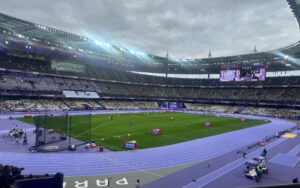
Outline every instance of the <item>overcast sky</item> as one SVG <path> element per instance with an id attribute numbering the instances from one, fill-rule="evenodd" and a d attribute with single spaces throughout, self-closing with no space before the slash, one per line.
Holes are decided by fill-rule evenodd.
<path id="1" fill-rule="evenodd" d="M 91 37 L 97 39 L 112 40 L 133 47 L 147 53 L 163 56 L 165 56 L 167 49 L 171 57 L 207 57 L 210 48 L 214 57 L 221 56 L 235 55 L 252 52 L 255 44 L 258 51 L 270 50 L 286 46 L 300 40 L 298 26 L 291 10 L 285 0 L 0 0 L 0 12 L 29 21 L 67 31 L 72 33 Z"/>

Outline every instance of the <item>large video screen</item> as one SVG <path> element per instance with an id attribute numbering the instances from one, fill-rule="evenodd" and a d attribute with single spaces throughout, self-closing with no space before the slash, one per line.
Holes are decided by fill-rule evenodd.
<path id="1" fill-rule="evenodd" d="M 255 68 L 248 70 L 243 69 L 231 70 L 221 70 L 220 75 L 220 81 L 264 81 L 266 77 L 266 75 L 265 68 Z"/>
<path id="2" fill-rule="evenodd" d="M 240 77 L 240 70 L 222 70 L 220 74 L 220 81 L 239 81 Z"/>

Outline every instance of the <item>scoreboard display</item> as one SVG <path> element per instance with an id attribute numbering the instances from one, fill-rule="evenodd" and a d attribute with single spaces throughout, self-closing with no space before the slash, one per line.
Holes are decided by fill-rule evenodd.
<path id="1" fill-rule="evenodd" d="M 245 69 L 227 70 L 221 70 L 220 75 L 220 81 L 224 82 L 229 81 L 264 81 L 266 78 L 266 73 L 265 68 L 261 68 L 258 67 L 250 69 Z"/>

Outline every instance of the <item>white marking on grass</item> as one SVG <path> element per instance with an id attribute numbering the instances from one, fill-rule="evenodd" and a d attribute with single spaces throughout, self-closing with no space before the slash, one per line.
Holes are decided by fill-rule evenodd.
<path id="1" fill-rule="evenodd" d="M 109 122 L 111 121 L 106 121 L 108 122 L 105 122 L 96 126 L 97 127 L 92 128 L 91 131 L 92 131 L 101 127 L 105 125 L 104 124 L 108 123 Z M 88 130 L 86 131 L 79 133 L 81 134 L 79 134 L 75 136 L 80 136 L 90 131 Z M 109 136 L 114 136 L 112 135 L 106 135 Z"/>

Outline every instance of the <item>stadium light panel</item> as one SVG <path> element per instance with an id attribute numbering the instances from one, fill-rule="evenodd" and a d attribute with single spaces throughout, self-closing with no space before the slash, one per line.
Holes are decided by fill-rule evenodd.
<path id="1" fill-rule="evenodd" d="M 98 41 L 95 41 L 95 44 L 98 45 L 102 45 L 102 43 Z"/>
<path id="2" fill-rule="evenodd" d="M 285 54 L 284 59 L 288 59 L 288 57 L 290 56 L 286 55 Z"/>
<path id="3" fill-rule="evenodd" d="M 137 55 L 145 56 L 146 54 L 142 52 L 136 52 Z"/>
<path id="4" fill-rule="evenodd" d="M 109 48 L 113 46 L 112 45 L 108 43 L 101 42 L 96 40 L 97 41 L 94 41 L 96 45 L 107 47 Z"/>

